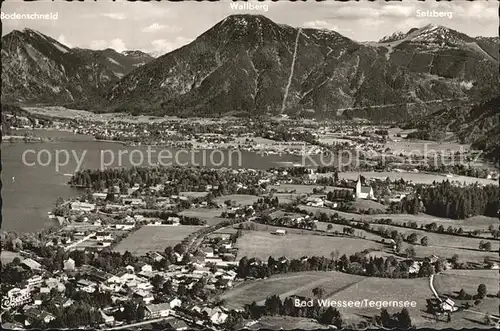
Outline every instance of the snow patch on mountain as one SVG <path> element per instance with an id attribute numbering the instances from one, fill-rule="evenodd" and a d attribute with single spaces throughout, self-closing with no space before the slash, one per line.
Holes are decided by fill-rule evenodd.
<path id="1" fill-rule="evenodd" d="M 112 63 L 119 66 L 122 66 L 122 64 L 121 64 L 112 58 L 108 57 L 107 56 L 107 60 Z"/>
<path id="2" fill-rule="evenodd" d="M 58 49 L 60 51 L 64 53 L 68 53 L 69 52 L 69 48 L 67 48 L 62 45 L 55 42 L 52 42 L 52 45 Z"/>

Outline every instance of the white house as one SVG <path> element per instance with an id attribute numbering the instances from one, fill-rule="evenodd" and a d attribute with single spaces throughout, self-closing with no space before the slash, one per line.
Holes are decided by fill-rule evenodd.
<path id="1" fill-rule="evenodd" d="M 157 252 L 149 252 L 147 255 L 156 262 L 159 262 L 165 258 L 160 254 Z"/>
<path id="2" fill-rule="evenodd" d="M 123 223 L 114 224 L 114 227 L 118 230 L 130 230 L 134 228 L 135 224 L 135 222 L 133 223 L 127 223 L 123 224 Z"/>
<path id="3" fill-rule="evenodd" d="M 202 314 L 207 314 L 208 317 L 213 324 L 220 324 L 224 323 L 228 316 L 228 315 L 223 312 L 222 311 L 219 307 L 211 308 L 206 307 L 202 310 Z"/>
<path id="4" fill-rule="evenodd" d="M 78 286 L 79 290 L 89 293 L 91 293 L 95 292 L 97 285 L 97 284 L 88 280 L 84 279 L 80 279 L 77 283 L 77 288 Z"/>
<path id="5" fill-rule="evenodd" d="M 180 224 L 180 218 L 178 217 L 174 217 L 170 216 L 172 217 L 168 217 L 167 222 L 167 224 L 178 225 Z"/>
<path id="6" fill-rule="evenodd" d="M 172 309 L 176 307 L 177 307 L 181 306 L 182 302 L 179 298 L 175 297 L 170 297 L 165 299 L 166 303 L 168 303 Z"/>
<path id="7" fill-rule="evenodd" d="M 150 318 L 167 317 L 172 311 L 172 307 L 167 303 L 162 303 L 158 304 L 146 305 L 146 315 Z"/>
<path id="8" fill-rule="evenodd" d="M 38 295 L 34 297 L 33 300 L 33 304 L 36 306 L 40 306 L 42 303 L 41 297 L 42 296 Z"/>
<path id="9" fill-rule="evenodd" d="M 27 267 L 33 271 L 36 271 L 41 270 L 41 264 L 30 258 L 29 258 L 22 260 L 22 264 Z"/>
<path id="10" fill-rule="evenodd" d="M 338 207 L 338 203 L 336 202 L 334 202 L 327 200 L 324 201 L 324 206 L 327 207 L 332 208 L 336 208 Z"/>
<path id="11" fill-rule="evenodd" d="M 97 200 L 97 199 L 102 200 L 103 200 L 107 197 L 107 193 L 97 192 L 92 194 L 93 198 Z"/>
<path id="12" fill-rule="evenodd" d="M 146 272 L 152 272 L 153 270 L 152 271 L 152 266 L 148 264 L 146 264 L 141 267 L 141 271 Z"/>
<path id="13" fill-rule="evenodd" d="M 407 271 L 411 274 L 418 274 L 419 271 L 421 266 L 421 263 L 417 261 L 414 261 L 412 265 L 409 267 L 409 271 Z"/>
<path id="14" fill-rule="evenodd" d="M 96 233 L 96 240 L 98 241 L 113 240 L 113 239 L 112 235 L 108 232 L 101 231 Z"/>
<path id="15" fill-rule="evenodd" d="M 38 286 L 42 284 L 43 280 L 42 276 L 38 275 L 35 275 L 33 276 L 27 280 L 28 287 L 34 287 Z"/>
<path id="16" fill-rule="evenodd" d="M 202 248 L 202 250 L 205 255 L 205 257 L 209 258 L 213 258 L 214 256 L 214 251 L 212 247 L 206 247 Z"/>
<path id="17" fill-rule="evenodd" d="M 134 296 L 140 298 L 146 305 L 151 303 L 154 299 L 153 295 L 148 291 L 140 289 L 134 292 Z"/>
<path id="18" fill-rule="evenodd" d="M 101 310 L 100 311 L 100 312 L 105 324 L 108 325 L 113 325 L 115 321 L 114 317 L 106 314 Z"/>
<path id="19" fill-rule="evenodd" d="M 308 206 L 319 207 L 323 207 L 324 205 L 324 200 L 318 197 L 309 197 L 306 201 Z"/>
<path id="20" fill-rule="evenodd" d="M 63 269 L 66 271 L 71 271 L 75 269 L 75 262 L 72 258 L 68 258 L 65 262 L 64 260 L 64 265 Z"/>
<path id="21" fill-rule="evenodd" d="M 96 209 L 96 205 L 91 203 L 82 202 L 76 201 L 78 202 L 72 202 L 71 205 L 71 209 L 73 210 L 86 212 L 90 212 Z"/>
<path id="22" fill-rule="evenodd" d="M 444 311 L 453 312 L 458 310 L 458 307 L 455 307 L 455 302 L 449 298 L 447 298 L 447 299 L 441 302 L 441 309 Z"/>

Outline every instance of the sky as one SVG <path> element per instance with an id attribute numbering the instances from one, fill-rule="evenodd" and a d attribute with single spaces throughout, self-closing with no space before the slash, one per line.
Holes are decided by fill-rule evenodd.
<path id="1" fill-rule="evenodd" d="M 82 2 L 68 2 L 61 0 L 40 0 L 36 2 L 24 2 L 20 0 L 7 0 L 2 3 L 2 14 L 37 14 L 57 13 L 57 19 L 49 20 L 30 20 L 2 19 L 3 26 L 2 36 L 12 31 L 27 28 L 35 29 L 71 47 L 102 49 L 110 47 L 118 51 L 129 50 L 141 50 L 158 55 L 169 52 L 190 42 L 205 31 L 229 15 L 247 13 L 264 15 L 277 23 L 286 24 L 296 27 L 309 27 L 334 30 L 356 41 L 367 41 L 378 40 L 397 31 L 405 32 L 414 27 L 422 27 L 428 24 L 441 25 L 454 29 L 472 36 L 498 36 L 498 2 L 491 0 L 473 1 L 457 0 L 450 2 L 408 0 L 387 2 L 383 1 L 338 2 L 331 0 L 320 2 L 292 3 L 288 1 L 275 2 L 251 0 L 247 2 L 256 7 L 242 10 L 230 7 L 233 1 L 223 0 L 216 2 L 134 2 L 101 0 Z M 426 16 L 429 11 L 439 13 L 443 16 L 435 18 Z"/>

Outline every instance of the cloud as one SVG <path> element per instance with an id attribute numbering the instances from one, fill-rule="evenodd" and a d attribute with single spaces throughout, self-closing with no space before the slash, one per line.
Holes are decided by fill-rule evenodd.
<path id="1" fill-rule="evenodd" d="M 163 25 L 161 25 L 157 23 L 154 23 L 149 26 L 142 29 L 142 33 L 143 32 L 149 33 L 158 31 L 163 29 L 166 27 Z"/>
<path id="2" fill-rule="evenodd" d="M 126 19 L 126 15 L 122 13 L 101 13 L 101 17 L 102 16 L 117 20 L 122 20 Z"/>
<path id="3" fill-rule="evenodd" d="M 58 42 L 70 48 L 74 47 L 68 42 L 63 34 L 61 34 L 57 39 Z"/>
<path id="4" fill-rule="evenodd" d="M 124 43 L 121 39 L 117 38 L 115 38 L 108 42 L 109 41 L 103 40 L 93 40 L 90 45 L 89 48 L 96 50 L 100 50 L 108 48 L 111 48 L 118 52 L 121 52 L 127 49 Z"/>
<path id="5" fill-rule="evenodd" d="M 340 30 L 338 26 L 327 22 L 328 21 L 320 20 L 317 20 L 313 21 L 309 21 L 304 23 L 303 26 L 307 28 L 321 29 L 325 29 L 334 30 L 336 31 Z"/>
<path id="6" fill-rule="evenodd" d="M 142 32 L 149 33 L 158 32 L 156 31 L 164 30 L 168 30 L 168 32 L 170 32 L 174 33 L 179 32 L 182 30 L 180 27 L 167 25 L 162 25 L 158 23 L 154 23 L 142 29 Z"/>
<path id="7" fill-rule="evenodd" d="M 104 40 L 93 40 L 90 44 L 89 48 L 96 50 L 101 50 L 107 48 L 108 42 Z"/>
<path id="8" fill-rule="evenodd" d="M 151 41 L 152 48 L 151 52 L 155 54 L 162 55 L 172 51 L 181 47 L 191 42 L 193 40 L 188 38 L 182 37 L 178 37 L 171 41 L 164 39 L 160 39 Z"/>
<path id="9" fill-rule="evenodd" d="M 344 34 L 348 34 L 352 32 L 351 28 L 345 27 L 341 27 L 323 20 L 315 20 L 313 21 L 309 21 L 302 24 L 302 27 L 306 28 L 319 29 L 324 29 L 333 31 Z"/>
<path id="10" fill-rule="evenodd" d="M 126 50 L 126 47 L 124 43 L 121 39 L 117 38 L 110 41 L 110 47 L 118 52 L 122 52 L 122 51 Z"/>

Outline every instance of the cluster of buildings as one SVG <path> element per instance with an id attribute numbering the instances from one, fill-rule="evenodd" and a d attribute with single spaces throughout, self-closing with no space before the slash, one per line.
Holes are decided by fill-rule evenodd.
<path id="1" fill-rule="evenodd" d="M 139 258 L 139 262 L 122 268 L 117 272 L 112 274 L 90 265 L 77 266 L 72 258 L 65 259 L 63 270 L 48 272 L 42 264 L 31 258 L 23 259 L 18 267 L 30 271 L 32 276 L 22 281 L 22 286 L 13 287 L 6 292 L 3 301 L 3 308 L 21 311 L 24 318 L 24 327 L 28 327 L 36 321 L 50 322 L 56 318 L 42 308 L 44 300 L 50 299 L 56 306 L 66 308 L 76 303 L 67 295 L 66 288 L 70 282 L 75 290 L 91 294 L 97 291 L 111 294 L 112 304 L 101 309 L 104 324 L 108 326 L 122 325 L 123 321 L 116 321 L 113 316 L 123 302 L 135 302 L 145 306 L 145 320 L 151 320 L 170 317 L 169 321 L 176 324 L 176 330 L 188 329 L 187 324 L 208 325 L 222 325 L 229 316 L 227 308 L 199 300 L 185 300 L 177 294 L 181 286 L 186 290 L 190 290 L 202 281 L 204 285 L 203 290 L 212 293 L 233 287 L 237 275 L 234 270 L 236 251 L 227 233 L 220 233 L 207 238 L 202 242 L 200 250 L 203 254 L 195 256 L 191 254 L 192 262 L 185 264 L 172 264 L 160 269 L 154 266 L 165 258 L 163 254 L 152 252 Z M 153 284 L 159 278 L 162 283 L 169 282 L 171 287 L 170 293 L 165 293 L 161 286 L 156 288 Z"/>

